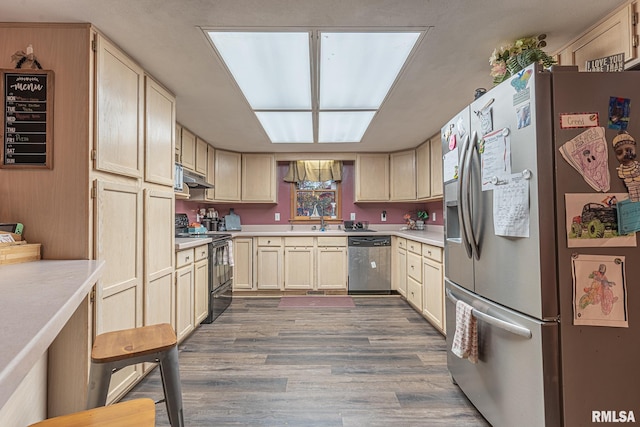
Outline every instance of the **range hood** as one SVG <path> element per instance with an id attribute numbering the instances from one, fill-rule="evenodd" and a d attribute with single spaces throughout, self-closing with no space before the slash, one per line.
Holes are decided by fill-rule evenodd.
<path id="1" fill-rule="evenodd" d="M 188 187 L 193 188 L 210 189 L 214 187 L 214 186 L 206 181 L 203 176 L 194 173 L 185 169 L 183 171 L 183 181 Z"/>

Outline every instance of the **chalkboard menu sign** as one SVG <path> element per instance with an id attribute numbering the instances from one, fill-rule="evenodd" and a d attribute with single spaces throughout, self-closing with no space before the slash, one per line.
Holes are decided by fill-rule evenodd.
<path id="1" fill-rule="evenodd" d="M 2 134 L 3 145 L 0 166 L 2 168 L 14 167 L 19 168 L 52 168 L 53 124 L 53 94 L 54 80 L 53 71 L 37 70 L 6 69 L 0 71 L 0 92 L 3 96 L 4 114 Z"/>

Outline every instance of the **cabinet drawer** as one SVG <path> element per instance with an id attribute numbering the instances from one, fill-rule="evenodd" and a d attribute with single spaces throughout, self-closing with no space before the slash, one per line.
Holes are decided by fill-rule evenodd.
<path id="1" fill-rule="evenodd" d="M 314 237 L 298 236 L 296 237 L 285 237 L 284 240 L 285 246 L 313 246 L 314 241 Z"/>
<path id="2" fill-rule="evenodd" d="M 417 282 L 410 278 L 408 278 L 407 283 L 407 292 L 406 297 L 408 301 L 420 311 L 422 311 L 422 290 L 423 288 L 421 284 Z"/>
<path id="3" fill-rule="evenodd" d="M 407 240 L 404 238 L 397 238 L 397 247 L 400 248 L 405 249 L 406 251 L 407 245 Z"/>
<path id="4" fill-rule="evenodd" d="M 269 236 L 271 237 L 258 237 L 257 240 L 257 245 L 260 246 L 281 246 L 282 242 L 282 237 L 275 237 Z"/>
<path id="5" fill-rule="evenodd" d="M 199 261 L 208 257 L 208 245 L 204 245 L 194 248 L 195 253 L 194 257 L 195 256 L 194 260 L 195 262 Z"/>
<path id="6" fill-rule="evenodd" d="M 422 253 L 422 244 L 418 242 L 410 240 L 407 240 L 407 249 L 412 252 L 416 254 L 421 255 Z"/>
<path id="7" fill-rule="evenodd" d="M 411 252 L 407 252 L 407 275 L 412 278 L 419 283 L 422 283 L 422 261 L 421 257 Z"/>
<path id="8" fill-rule="evenodd" d="M 437 262 L 442 262 L 442 248 L 426 244 L 422 244 L 422 254 L 423 256 L 428 258 Z"/>
<path id="9" fill-rule="evenodd" d="M 195 249 L 191 248 L 189 249 L 181 250 L 176 253 L 176 268 L 179 268 L 186 265 L 190 264 L 194 262 L 194 250 Z"/>
<path id="10" fill-rule="evenodd" d="M 317 238 L 317 242 L 318 246 L 347 246 L 347 238 L 345 237 L 332 236 L 328 236 L 326 237 L 319 237 Z"/>

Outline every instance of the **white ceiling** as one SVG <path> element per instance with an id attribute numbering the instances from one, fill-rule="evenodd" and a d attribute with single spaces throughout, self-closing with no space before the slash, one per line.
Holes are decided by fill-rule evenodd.
<path id="1" fill-rule="evenodd" d="M 523 36 L 547 33 L 547 53 L 558 49 L 627 0 L 199 0 L 2 0 L 0 4 L 0 22 L 90 22 L 111 39 L 177 96 L 177 120 L 216 147 L 243 152 L 337 152 L 392 151 L 415 147 L 439 130 L 442 124 L 472 100 L 476 87 L 491 87 L 488 59 L 494 48 Z M 432 27 L 389 95 L 359 144 L 271 144 L 241 93 L 220 62 L 202 33 L 201 28 L 219 28 L 360 28 L 370 29 Z"/>

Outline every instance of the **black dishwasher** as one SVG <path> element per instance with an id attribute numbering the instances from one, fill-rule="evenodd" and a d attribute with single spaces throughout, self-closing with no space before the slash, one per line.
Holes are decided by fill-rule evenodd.
<path id="1" fill-rule="evenodd" d="M 353 236 L 348 238 L 348 294 L 391 294 L 391 236 Z"/>

